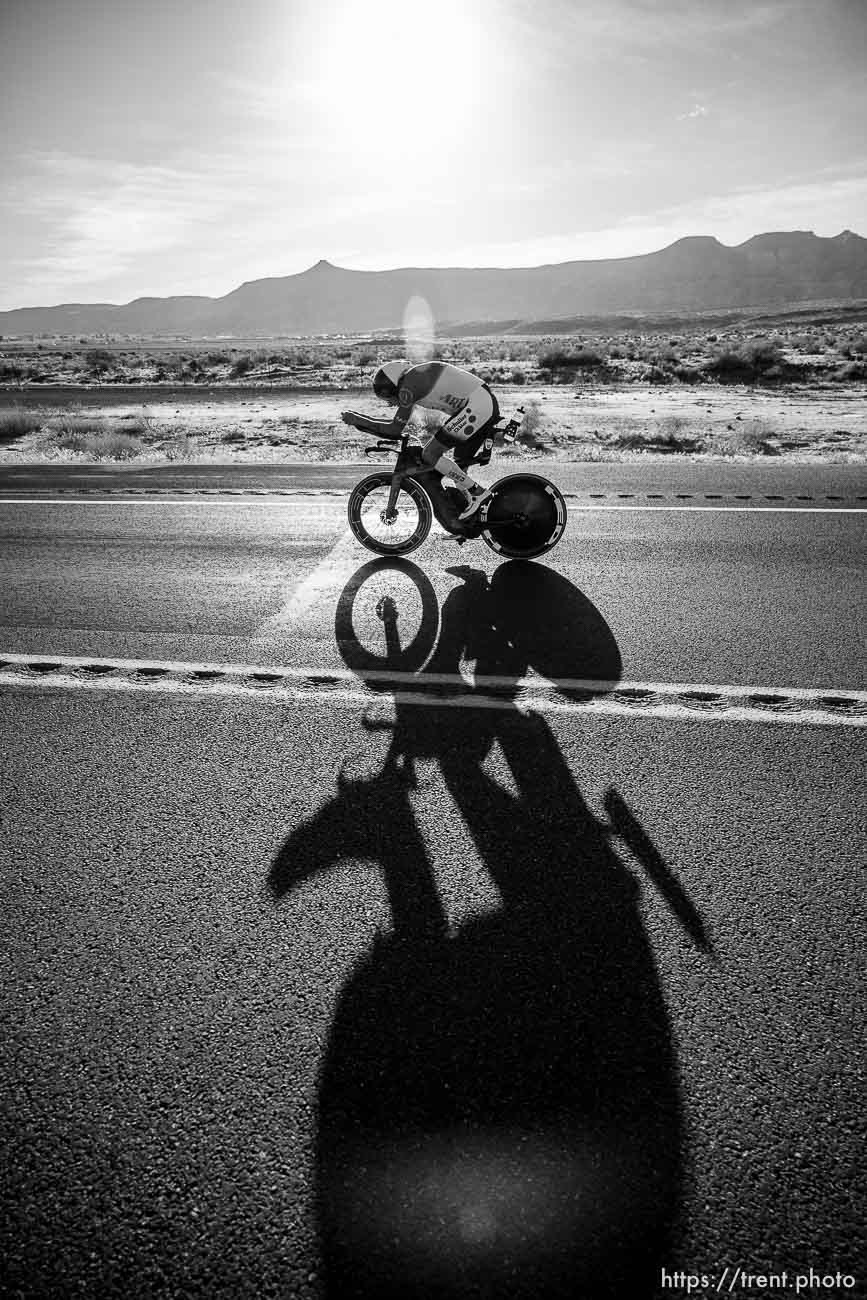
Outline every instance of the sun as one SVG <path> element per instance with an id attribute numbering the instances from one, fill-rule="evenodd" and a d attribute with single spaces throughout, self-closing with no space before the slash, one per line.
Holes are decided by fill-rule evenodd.
<path id="1" fill-rule="evenodd" d="M 424 158 L 440 160 L 444 151 L 452 151 L 471 124 L 473 107 L 482 94 L 490 69 L 485 59 L 479 12 L 459 0 L 440 0 L 436 5 L 420 0 L 341 0 L 319 6 L 310 24 L 310 58 L 320 107 L 337 142 L 351 150 L 358 163 L 388 163 L 388 155 L 419 147 Z"/>

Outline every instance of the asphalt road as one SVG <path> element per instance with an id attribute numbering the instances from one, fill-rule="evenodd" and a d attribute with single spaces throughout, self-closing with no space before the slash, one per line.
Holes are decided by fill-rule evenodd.
<path id="1" fill-rule="evenodd" d="M 816 505 L 864 505 L 867 500 L 867 473 L 861 464 L 798 465 L 770 458 L 760 462 L 659 460 L 646 462 L 552 464 L 546 457 L 528 460 L 497 459 L 478 476 L 486 482 L 503 473 L 524 469 L 553 473 L 566 496 L 576 500 L 627 500 L 626 493 L 641 501 L 730 500 L 732 504 L 797 504 L 803 498 Z M 268 494 L 309 489 L 347 491 L 365 471 L 391 461 L 389 456 L 373 455 L 359 463 L 229 464 L 184 464 L 144 466 L 139 464 L 0 464 L 0 497 L 92 493 L 254 492 Z"/>
<path id="2" fill-rule="evenodd" d="M 640 485 L 631 467 L 596 466 L 593 484 L 555 475 L 571 494 L 568 534 L 543 564 L 503 566 L 492 552 L 433 535 L 410 563 L 382 567 L 345 535 L 342 478 L 280 484 L 292 497 L 180 495 L 128 498 L 57 484 L 0 485 L 0 712 L 5 754 L 0 804 L 3 911 L 4 1245 L 6 1294 L 28 1296 L 654 1295 L 863 1293 L 863 1171 L 864 549 L 863 472 L 785 470 L 769 481 L 664 467 Z"/>

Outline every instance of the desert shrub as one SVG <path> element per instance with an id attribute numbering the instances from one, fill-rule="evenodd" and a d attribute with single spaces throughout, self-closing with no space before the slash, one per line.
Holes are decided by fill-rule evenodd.
<path id="1" fill-rule="evenodd" d="M 740 351 L 746 363 L 758 372 L 767 371 L 779 366 L 784 362 L 779 342 L 763 340 L 752 340 L 743 345 Z"/>
<path id="2" fill-rule="evenodd" d="M 238 358 L 233 364 L 229 373 L 229 378 L 239 378 L 249 373 L 253 368 L 254 364 L 253 360 L 249 355 L 245 355 Z"/>
<path id="3" fill-rule="evenodd" d="M 543 419 L 540 402 L 531 400 L 526 403 L 525 407 L 524 416 L 517 439 L 519 443 L 532 447 L 544 446 L 540 432 L 543 423 Z"/>
<path id="4" fill-rule="evenodd" d="M 150 426 L 148 420 L 143 414 L 135 413 L 127 413 L 117 416 L 117 422 L 116 431 L 139 436 L 147 435 L 150 431 Z"/>
<path id="5" fill-rule="evenodd" d="M 707 440 L 706 449 L 718 455 L 729 456 L 739 454 L 762 455 L 779 455 L 779 449 L 771 442 L 772 432 L 768 425 L 760 420 L 749 420 L 730 425 L 724 430 L 717 431 Z"/>
<path id="6" fill-rule="evenodd" d="M 779 378 L 784 373 L 785 365 L 781 350 L 777 344 L 755 339 L 743 345 L 738 349 L 726 349 L 719 352 L 705 366 L 706 371 L 723 379 L 727 378 L 747 380 L 763 377 L 770 378 Z"/>
<path id="7" fill-rule="evenodd" d="M 867 362 L 853 360 L 846 363 L 835 371 L 833 377 L 836 381 L 849 382 L 855 382 L 867 380 Z"/>
<path id="8" fill-rule="evenodd" d="M 687 422 L 681 416 L 669 416 L 659 420 L 657 431 L 651 437 L 651 441 L 656 445 L 675 452 L 690 452 L 700 449 L 702 441 L 700 437 L 689 433 Z"/>
<path id="9" fill-rule="evenodd" d="M 683 454 L 703 450 L 703 440 L 698 436 L 682 432 L 683 420 L 678 417 L 670 417 L 670 421 L 661 421 L 659 427 L 645 430 L 621 430 L 602 440 L 605 448 L 627 451 L 679 453 Z"/>
<path id="10" fill-rule="evenodd" d="M 539 355 L 538 364 L 540 368 L 551 371 L 600 367 L 605 365 L 605 358 L 595 350 L 583 348 L 576 351 L 572 351 L 555 347 Z"/>
<path id="11" fill-rule="evenodd" d="M 71 413 L 63 413 L 49 421 L 46 427 L 55 437 L 59 446 L 66 446 L 65 439 L 79 439 L 92 434 L 100 434 L 106 432 L 106 425 L 103 417 Z M 73 451 L 80 448 L 69 446 Z"/>
<path id="12" fill-rule="evenodd" d="M 114 363 L 114 358 L 108 349 L 92 348 L 84 354 L 84 363 L 86 368 L 94 374 L 101 374 L 106 372 Z"/>
<path id="13" fill-rule="evenodd" d="M 14 408 L 6 411 L 0 411 L 0 443 L 9 442 L 39 429 L 42 424 L 42 418 L 26 410 Z"/>
<path id="14" fill-rule="evenodd" d="M 699 372 L 696 368 L 685 365 L 679 365 L 674 368 L 673 374 L 680 382 L 689 384 L 697 382 L 699 378 Z"/>
<path id="15" fill-rule="evenodd" d="M 511 373 L 511 383 L 515 385 L 524 385 L 526 382 L 526 373 L 518 368 Z"/>
<path id="16" fill-rule="evenodd" d="M 18 382 L 24 378 L 25 373 L 25 369 L 20 363 L 14 362 L 4 362 L 0 364 L 0 382 Z"/>
<path id="17" fill-rule="evenodd" d="M 771 444 L 770 439 L 772 435 L 769 427 L 760 420 L 752 420 L 741 423 L 738 432 L 738 440 L 742 448 L 747 452 L 755 454 L 770 455 L 778 454 L 778 449 Z"/>
<path id="18" fill-rule="evenodd" d="M 239 429 L 232 429 L 226 431 L 221 438 L 222 443 L 241 443 L 245 441 L 245 433 Z"/>
<path id="19" fill-rule="evenodd" d="M 626 450 L 648 450 L 648 439 L 645 434 L 633 431 L 616 432 L 613 436 L 604 439 L 605 446 Z"/>
<path id="20" fill-rule="evenodd" d="M 299 367 L 310 366 L 312 357 L 309 350 L 302 348 L 289 348 L 286 353 L 284 359 L 287 364 Z"/>
<path id="21" fill-rule="evenodd" d="M 132 439 L 137 440 L 149 432 L 149 425 L 144 416 L 136 413 L 124 414 L 112 419 L 96 414 L 90 414 L 77 410 L 63 412 L 53 417 L 45 424 L 45 428 L 54 438 L 58 446 L 74 450 L 83 450 L 82 440 L 90 437 Z"/>
<path id="22" fill-rule="evenodd" d="M 69 421 L 66 428 L 56 434 L 55 443 L 59 449 L 88 454 L 99 460 L 125 460 L 134 458 L 143 450 L 143 444 L 138 437 L 110 427 L 75 427 L 76 421 Z M 81 419 L 78 424 L 86 426 L 88 422 Z"/>
<path id="23" fill-rule="evenodd" d="M 602 439 L 605 446 L 623 451 L 661 451 L 673 453 L 688 453 L 703 449 L 703 441 L 698 435 L 689 433 L 687 422 L 682 416 L 670 416 L 659 420 L 649 428 L 621 429 Z"/>
<path id="24" fill-rule="evenodd" d="M 84 452 L 88 450 L 89 440 L 95 436 L 92 431 L 78 431 L 73 428 L 55 435 L 55 445 L 60 449 L 75 452 Z"/>
<path id="25" fill-rule="evenodd" d="M 710 373 L 721 376 L 738 376 L 744 371 L 744 361 L 739 352 L 728 350 L 719 351 L 706 365 L 705 369 Z"/>
<path id="26" fill-rule="evenodd" d="M 182 432 L 166 443 L 163 448 L 166 458 L 171 461 L 189 460 L 195 450 L 195 444 L 186 433 Z"/>
<path id="27" fill-rule="evenodd" d="M 143 448 L 141 440 L 133 435 L 117 430 L 109 430 L 104 433 L 91 436 L 89 449 L 99 460 L 125 460 L 134 458 L 140 454 Z"/>

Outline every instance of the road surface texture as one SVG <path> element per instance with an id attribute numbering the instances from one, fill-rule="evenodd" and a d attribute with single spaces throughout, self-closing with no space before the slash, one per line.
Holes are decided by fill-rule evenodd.
<path id="1" fill-rule="evenodd" d="M 344 495 L 360 468 L 165 472 L 5 471 L 0 480 L 0 669 L 3 1036 L 3 1290 L 11 1296 L 442 1297 L 863 1294 L 863 782 L 867 712 L 863 563 L 867 489 L 863 470 L 657 466 L 643 476 L 632 466 L 548 467 L 568 495 L 570 518 L 562 544 L 540 563 L 503 562 L 479 542 L 460 548 L 438 531 L 408 561 L 378 562 L 347 534 Z"/>

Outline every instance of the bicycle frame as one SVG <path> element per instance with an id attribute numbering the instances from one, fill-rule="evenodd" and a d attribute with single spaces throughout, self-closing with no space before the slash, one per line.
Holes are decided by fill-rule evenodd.
<path id="1" fill-rule="evenodd" d="M 391 487 L 385 513 L 386 520 L 391 521 L 396 517 L 396 505 L 401 483 L 406 477 L 415 480 L 428 496 L 436 519 L 451 534 L 468 538 L 477 537 L 481 531 L 481 524 L 475 519 L 465 522 L 459 521 L 458 512 L 452 505 L 443 486 L 443 476 L 432 466 L 423 465 L 420 448 L 409 448 L 410 434 L 406 432 L 400 437 L 396 461 L 392 476 Z M 372 450 L 396 450 L 392 444 L 380 442 Z"/>

